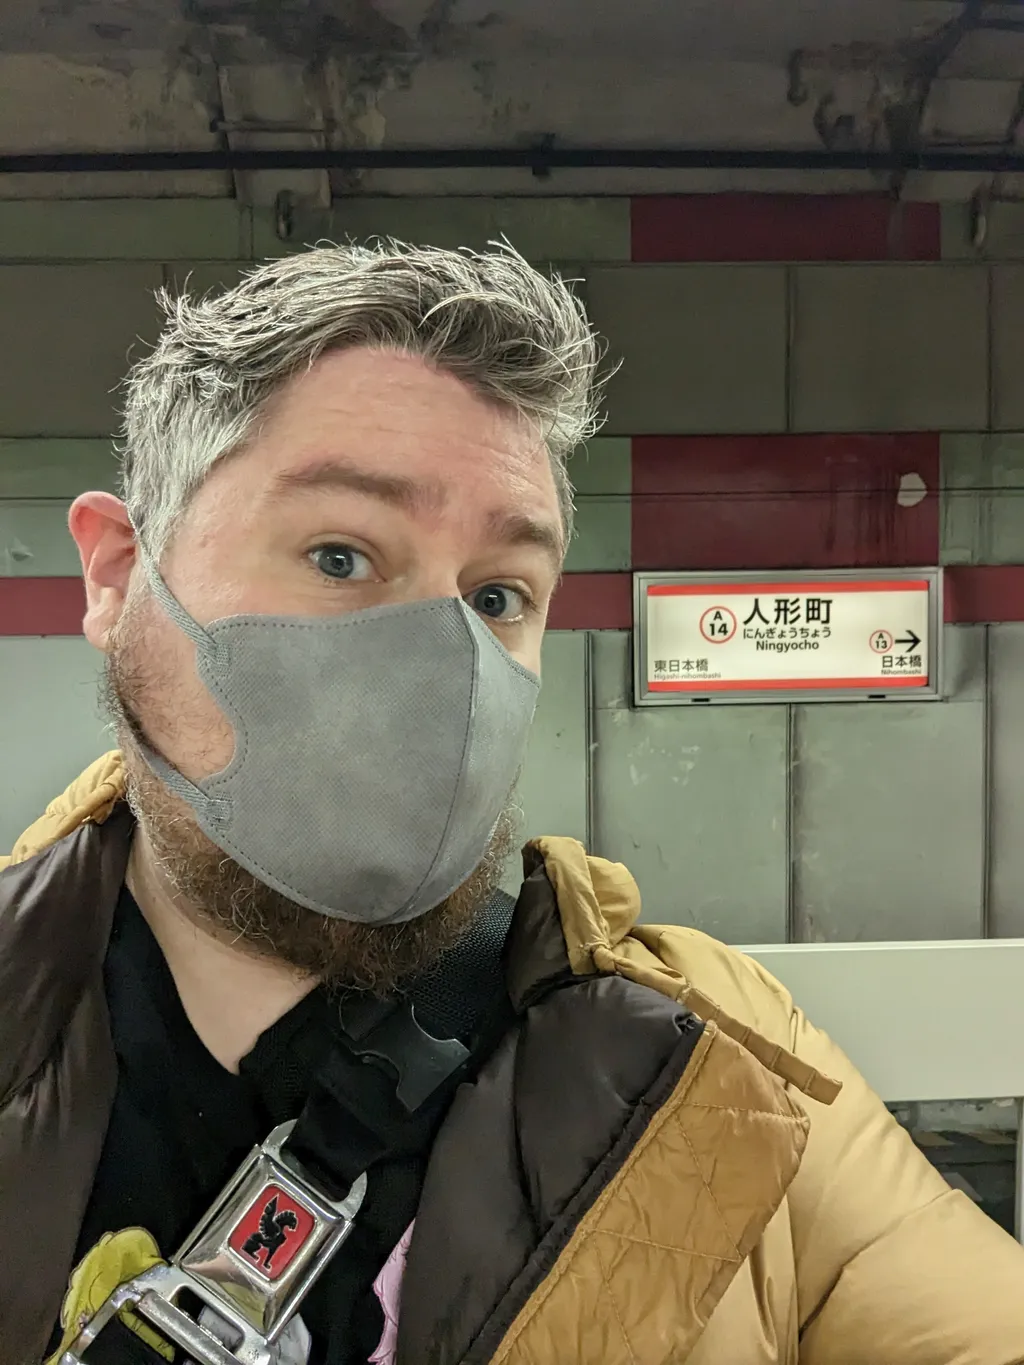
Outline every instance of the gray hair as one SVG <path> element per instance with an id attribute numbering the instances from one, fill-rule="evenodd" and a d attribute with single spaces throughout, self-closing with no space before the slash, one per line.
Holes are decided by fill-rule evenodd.
<path id="1" fill-rule="evenodd" d="M 481 396 L 536 423 L 549 450 L 567 535 L 571 533 L 573 501 L 566 465 L 568 454 L 598 429 L 600 346 L 579 300 L 561 278 L 542 275 L 506 244 L 491 252 L 450 251 L 387 240 L 368 246 L 322 246 L 259 266 L 228 291 L 197 299 L 162 291 L 158 297 L 167 321 L 155 348 L 128 375 L 122 455 L 123 492 L 132 523 L 149 554 L 158 560 L 191 499 L 217 461 L 244 447 L 279 388 L 328 350 L 364 345 L 415 354 L 463 381 Z"/>

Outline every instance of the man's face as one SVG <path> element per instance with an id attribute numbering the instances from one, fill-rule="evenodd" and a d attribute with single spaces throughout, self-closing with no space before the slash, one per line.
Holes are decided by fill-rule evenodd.
<path id="1" fill-rule="evenodd" d="M 409 356 L 355 349 L 326 355 L 283 389 L 249 447 L 215 467 L 191 504 L 161 564 L 165 579 L 188 612 L 201 623 L 239 613 L 324 616 L 390 603 L 459 595 L 475 608 L 516 660 L 538 672 L 544 621 L 560 567 L 562 536 L 557 494 L 546 450 L 535 429 L 483 401 L 456 380 Z M 494 887 L 513 832 L 505 819 L 479 872 L 445 904 L 418 921 L 388 929 L 330 920 L 299 908 L 254 879 L 207 840 L 186 808 L 156 780 L 128 741 L 125 747 L 133 799 L 151 845 L 175 888 L 201 912 L 258 946 L 307 970 L 365 984 L 388 985 L 448 944 Z M 90 611 L 86 633 L 108 651 L 111 698 L 123 721 L 193 781 L 224 768 L 233 753 L 233 731 L 196 674 L 194 648 L 152 599 L 136 564 L 127 601 L 108 633 L 101 613 Z"/>

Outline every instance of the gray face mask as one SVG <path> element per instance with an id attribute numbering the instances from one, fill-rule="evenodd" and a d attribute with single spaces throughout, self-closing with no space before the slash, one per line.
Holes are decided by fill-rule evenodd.
<path id="1" fill-rule="evenodd" d="M 235 753 L 225 769 L 194 784 L 152 751 L 143 750 L 155 773 L 193 809 L 199 825 L 212 841 L 261 881 L 303 906 L 328 916 L 374 924 L 405 922 L 431 910 L 468 878 L 485 852 L 522 763 L 540 684 L 538 677 L 514 660 L 472 610 L 458 598 L 395 604 L 332 617 L 236 616 L 201 626 L 181 606 L 154 567 L 148 569 L 153 592 L 169 617 L 195 643 L 197 673 L 235 730 Z"/>

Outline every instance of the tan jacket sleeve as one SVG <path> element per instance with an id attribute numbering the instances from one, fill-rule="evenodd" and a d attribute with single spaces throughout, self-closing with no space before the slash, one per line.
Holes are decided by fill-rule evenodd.
<path id="1" fill-rule="evenodd" d="M 790 1050 L 819 1071 L 842 1082 L 842 1091 L 829 1107 L 800 1096 L 812 1124 L 800 1170 L 788 1192 L 801 1330 L 800 1365 L 1024 1365 L 1024 1249 L 943 1179 L 919 1151 L 839 1047 L 809 1022 L 785 989 L 761 965 L 695 931 L 638 926 L 634 933 L 667 965 L 680 972 L 737 1019 Z"/>
<path id="2" fill-rule="evenodd" d="M 812 1121 L 805 1159 L 789 1192 L 802 1334 L 800 1365 L 1022 1365 L 1024 1361 L 1024 1250 L 960 1192 L 954 1192 L 916 1148 L 839 1048 L 791 1005 L 791 1048 L 802 1058 L 843 1082 L 843 1091 L 830 1108 L 804 1101 Z"/>

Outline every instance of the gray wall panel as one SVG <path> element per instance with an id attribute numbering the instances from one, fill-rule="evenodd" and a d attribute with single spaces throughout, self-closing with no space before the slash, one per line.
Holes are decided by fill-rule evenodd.
<path id="1" fill-rule="evenodd" d="M 569 545 L 564 564 L 564 572 L 592 572 L 625 571 L 631 569 L 631 505 L 629 495 L 607 495 L 577 496 L 574 536 Z"/>
<path id="2" fill-rule="evenodd" d="M 251 255 L 251 210 L 234 199 L 170 197 L 155 199 L 132 198 L 130 190 L 123 198 L 11 200 L 0 201 L 0 255 L 8 258 L 66 260 L 78 259 L 159 261 L 200 256 L 209 260 Z"/>
<path id="3" fill-rule="evenodd" d="M 627 671 L 628 636 L 603 634 L 595 638 L 594 801 L 594 852 L 625 863 L 639 882 L 647 922 L 690 924 L 730 942 L 771 942 L 785 939 L 787 891 L 786 808 L 786 708 L 774 707 L 627 709 L 622 683 Z"/>
<path id="4" fill-rule="evenodd" d="M 573 453 L 568 463 L 568 473 L 576 494 L 576 530 L 568 550 L 565 566 L 567 572 L 628 570 L 631 566 L 631 442 L 628 438 L 598 437 Z"/>
<path id="5" fill-rule="evenodd" d="M 118 484 L 118 467 L 111 441 L 106 439 L 0 439 L 0 497 L 32 499 L 72 498 L 87 489 L 116 491 Z"/>
<path id="6" fill-rule="evenodd" d="M 593 704 L 596 710 L 628 708 L 631 704 L 632 688 L 631 632 L 626 631 L 600 631 L 593 634 Z"/>
<path id="7" fill-rule="evenodd" d="M 961 433 L 943 435 L 941 444 L 943 476 L 941 537 L 944 564 L 1024 563 L 1024 436 L 1018 433 L 993 434 Z"/>
<path id="8" fill-rule="evenodd" d="M 965 201 L 942 203 L 941 208 L 941 252 L 943 260 L 1004 260 L 1024 257 L 1024 205 L 1016 202 L 990 202 L 987 208 L 985 240 L 979 248 L 972 241 L 973 227 L 971 205 Z"/>
<path id="9" fill-rule="evenodd" d="M 785 426 L 786 290 L 784 269 L 772 266 L 662 266 L 596 267 L 588 271 L 588 307 L 595 326 L 610 342 L 611 358 L 624 360 L 609 389 L 609 434 L 712 432 L 773 432 Z"/>
<path id="10" fill-rule="evenodd" d="M 0 639 L 0 716 L 4 717 L 0 739 L 0 769 L 5 777 L 0 789 L 0 852 L 6 853 L 24 828 L 43 813 L 48 803 L 94 759 L 114 745 L 101 720 L 97 695 L 101 658 L 82 638 L 38 638 L 4 637 Z"/>
<path id="11" fill-rule="evenodd" d="M 156 264 L 0 265 L 0 353 L 4 358 L 4 375 L 0 390 L 0 434 L 8 436 L 101 436 L 117 429 L 117 399 L 113 393 L 134 358 L 143 353 L 138 338 L 153 339 L 157 328 L 157 308 L 152 294 L 162 283 L 162 269 Z"/>
<path id="12" fill-rule="evenodd" d="M 992 427 L 1003 430 L 1024 428 L 1024 386 L 1021 382 L 1022 366 L 1024 359 L 1024 265 L 1002 265 L 992 267 Z"/>
<path id="13" fill-rule="evenodd" d="M 385 197 L 362 195 L 340 196 L 329 211 L 299 208 L 294 235 L 285 243 L 277 237 L 271 211 L 256 211 L 254 223 L 254 248 L 257 258 L 298 250 L 304 243 L 320 240 L 343 241 L 388 236 L 454 250 L 464 246 L 483 251 L 503 235 L 532 262 L 630 260 L 630 200 L 626 197 L 611 197 L 415 196 L 398 195 Z"/>
<path id="14" fill-rule="evenodd" d="M 989 627 L 989 678 L 991 717 L 990 886 L 991 890 L 990 915 L 991 933 L 1000 936 L 1024 936 L 1024 684 L 1024 623 L 1007 623 Z"/>
<path id="15" fill-rule="evenodd" d="M 578 496 L 630 496 L 632 483 L 632 443 L 628 437 L 601 437 L 592 439 L 572 452 L 567 463 L 569 478 Z"/>
<path id="16" fill-rule="evenodd" d="M 550 632 L 545 639 L 542 662 L 543 686 L 518 793 L 524 811 L 524 836 L 565 835 L 586 841 L 587 700 L 585 671 L 586 635 L 581 632 Z"/>
<path id="17" fill-rule="evenodd" d="M 0 576 L 78 576 L 81 572 L 79 556 L 67 526 L 69 502 L 65 500 L 0 500 Z"/>
<path id="18" fill-rule="evenodd" d="M 795 707 L 794 717 L 794 904 L 797 938 L 811 942 L 977 937 L 983 923 L 985 772 L 984 627 L 947 628 L 947 671 L 952 701 L 933 704 L 893 703 Z"/>
<path id="19" fill-rule="evenodd" d="M 792 422 L 795 430 L 824 432 L 920 430 L 986 427 L 988 414 L 987 275 L 985 267 L 946 265 L 844 265 L 797 267 L 794 272 L 794 310 L 791 385 Z"/>

